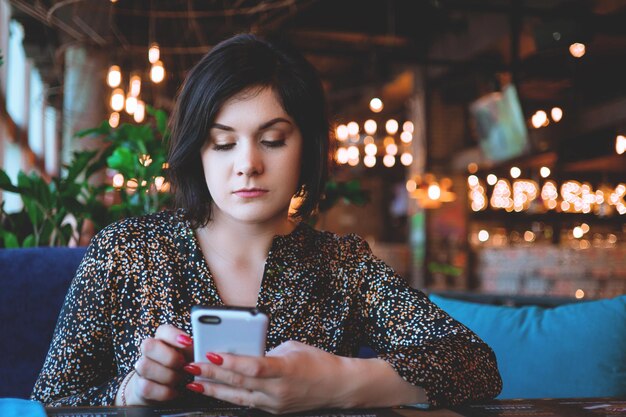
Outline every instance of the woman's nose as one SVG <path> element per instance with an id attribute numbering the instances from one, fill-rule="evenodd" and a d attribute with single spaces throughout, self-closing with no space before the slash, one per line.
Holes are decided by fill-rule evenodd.
<path id="1" fill-rule="evenodd" d="M 238 155 L 237 156 L 236 169 L 237 175 L 253 176 L 261 174 L 264 170 L 263 165 L 262 155 L 259 149 L 258 149 L 254 145 L 250 146 L 242 146 Z"/>

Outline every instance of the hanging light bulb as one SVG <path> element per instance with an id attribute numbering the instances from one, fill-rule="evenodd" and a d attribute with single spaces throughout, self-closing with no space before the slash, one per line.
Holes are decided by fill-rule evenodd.
<path id="1" fill-rule="evenodd" d="M 155 64 L 160 58 L 160 51 L 159 44 L 155 42 L 153 43 L 152 43 L 149 49 L 148 54 L 149 61 L 151 64 Z"/>
<path id="2" fill-rule="evenodd" d="M 165 77 L 165 70 L 162 61 L 158 60 L 152 65 L 150 73 L 151 80 L 155 83 L 159 83 L 163 81 Z"/>
<path id="3" fill-rule="evenodd" d="M 121 111 L 124 107 L 124 105 L 125 99 L 123 90 L 120 88 L 116 88 L 112 93 L 110 101 L 110 105 L 113 110 L 117 112 Z"/>
<path id="4" fill-rule="evenodd" d="M 118 87 L 121 83 L 121 72 L 120 67 L 116 65 L 112 65 L 109 69 L 107 76 L 107 84 L 112 88 Z"/>
<path id="5" fill-rule="evenodd" d="M 374 120 L 370 119 L 364 122 L 364 129 L 367 134 L 370 135 L 374 135 L 376 132 L 377 128 L 377 124 Z"/>
<path id="6" fill-rule="evenodd" d="M 138 97 L 140 93 L 141 89 L 141 78 L 140 76 L 135 74 L 131 76 L 129 86 L 129 94 L 134 97 Z"/>
<path id="7" fill-rule="evenodd" d="M 372 98 L 369 104 L 370 110 L 375 113 L 377 113 L 381 112 L 384 106 L 382 100 L 378 98 Z"/>
<path id="8" fill-rule="evenodd" d="M 135 111 L 133 117 L 135 121 L 135 122 L 140 123 L 144 120 L 145 116 L 145 104 L 142 100 L 138 100 L 137 103 Z"/>
<path id="9" fill-rule="evenodd" d="M 120 114 L 116 111 L 117 112 L 112 112 L 109 118 L 109 124 L 111 128 L 115 128 L 118 127 L 120 118 Z"/>
<path id="10" fill-rule="evenodd" d="M 129 94 L 126 98 L 125 104 L 125 108 L 126 112 L 130 115 L 134 114 L 137 108 L 137 102 L 138 102 L 137 98 Z"/>
<path id="11" fill-rule="evenodd" d="M 398 126 L 399 128 L 398 122 L 394 119 L 389 119 L 386 123 L 386 130 L 389 135 L 394 135 L 398 130 Z"/>

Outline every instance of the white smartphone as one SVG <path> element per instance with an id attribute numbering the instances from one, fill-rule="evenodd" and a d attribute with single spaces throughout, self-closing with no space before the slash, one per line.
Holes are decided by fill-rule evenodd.
<path id="1" fill-rule="evenodd" d="M 220 353 L 229 353 L 252 356 L 264 356 L 265 352 L 267 330 L 269 321 L 268 316 L 258 309 L 254 308 L 227 306 L 193 306 L 191 312 L 191 320 L 194 343 L 194 361 L 199 362 L 209 362 L 206 356 L 207 352 Z"/>

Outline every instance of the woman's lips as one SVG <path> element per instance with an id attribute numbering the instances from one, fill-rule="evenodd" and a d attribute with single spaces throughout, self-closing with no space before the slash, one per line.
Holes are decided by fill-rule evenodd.
<path id="1" fill-rule="evenodd" d="M 241 189 L 243 190 L 238 190 L 234 192 L 234 194 L 242 198 L 255 198 L 260 197 L 266 194 L 269 191 L 262 189 Z"/>

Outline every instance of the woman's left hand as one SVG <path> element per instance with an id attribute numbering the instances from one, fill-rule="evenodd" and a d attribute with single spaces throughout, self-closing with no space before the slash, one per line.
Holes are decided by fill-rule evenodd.
<path id="1" fill-rule="evenodd" d="M 187 372 L 217 381 L 213 382 L 197 381 L 187 385 L 188 389 L 212 397 L 239 405 L 257 408 L 273 413 L 286 413 L 325 407 L 353 407 L 348 390 L 350 385 L 348 376 L 352 359 L 334 355 L 317 348 L 296 341 L 288 341 L 275 348 L 264 357 L 257 357 L 210 353 L 207 356 L 212 363 L 193 363 L 184 368 Z"/>

